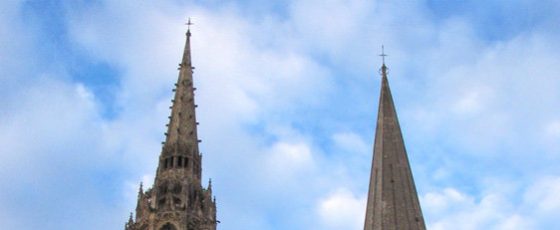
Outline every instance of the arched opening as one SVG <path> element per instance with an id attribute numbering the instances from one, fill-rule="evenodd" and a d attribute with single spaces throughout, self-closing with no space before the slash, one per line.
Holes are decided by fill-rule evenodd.
<path id="1" fill-rule="evenodd" d="M 178 159 L 178 167 L 181 168 L 183 167 L 183 157 L 179 156 Z"/>
<path id="2" fill-rule="evenodd" d="M 167 223 L 161 227 L 160 230 L 177 230 L 177 229 L 174 225 L 170 223 Z"/>

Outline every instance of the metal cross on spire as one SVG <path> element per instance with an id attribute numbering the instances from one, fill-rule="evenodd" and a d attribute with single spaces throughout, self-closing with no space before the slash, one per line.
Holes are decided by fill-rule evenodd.
<path id="1" fill-rule="evenodd" d="M 382 52 L 379 56 L 383 57 L 382 58 L 383 65 L 385 65 L 385 57 L 388 56 L 388 55 L 384 53 L 384 45 L 382 45 Z"/>
<path id="2" fill-rule="evenodd" d="M 194 23 L 191 22 L 191 18 L 189 17 L 188 21 L 185 25 L 189 26 L 188 27 L 188 30 L 190 30 L 190 26 L 194 24 Z"/>

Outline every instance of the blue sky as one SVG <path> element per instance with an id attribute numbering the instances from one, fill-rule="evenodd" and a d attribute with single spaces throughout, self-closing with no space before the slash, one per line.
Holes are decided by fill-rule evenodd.
<path id="1" fill-rule="evenodd" d="M 192 43 L 199 118 L 204 179 L 212 178 L 217 199 L 220 229 L 237 230 L 256 229 L 356 230 L 362 228 L 371 159 L 379 89 L 380 45 L 384 44 L 389 55 L 390 81 L 427 225 L 430 230 L 515 229 L 554 229 L 560 208 L 560 90 L 559 2 L 551 0 L 423 1 L 400 0 L 198 1 L 27 1 L 9 0 L 0 2 L 0 208 L 0 224 L 6 229 L 122 229 L 130 211 L 134 209 L 139 182 L 152 185 L 171 98 L 185 37 L 185 21 L 189 16 L 194 20 Z"/>

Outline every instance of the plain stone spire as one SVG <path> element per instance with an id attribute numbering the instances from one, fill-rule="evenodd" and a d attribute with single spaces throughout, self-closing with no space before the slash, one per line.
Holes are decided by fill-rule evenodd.
<path id="1" fill-rule="evenodd" d="M 387 77 L 387 68 L 384 62 L 381 68 L 382 81 L 374 146 L 374 153 L 369 189 L 364 230 L 426 230 L 425 225 L 404 143 Z M 380 55 L 384 58 L 386 54 Z"/>

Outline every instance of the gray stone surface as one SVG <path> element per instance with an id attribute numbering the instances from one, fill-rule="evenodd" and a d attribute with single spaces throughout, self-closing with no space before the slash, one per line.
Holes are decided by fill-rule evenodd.
<path id="1" fill-rule="evenodd" d="M 387 67 L 383 63 L 382 70 L 382 81 L 376 132 L 374 146 L 374 152 L 364 229 L 367 230 L 421 230 L 426 229 L 417 194 L 402 135 L 388 81 L 387 76 Z"/>

